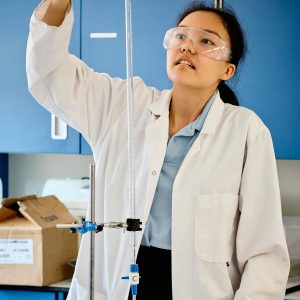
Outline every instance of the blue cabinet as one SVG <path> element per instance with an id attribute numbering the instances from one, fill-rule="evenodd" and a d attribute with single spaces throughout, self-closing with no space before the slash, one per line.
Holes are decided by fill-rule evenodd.
<path id="1" fill-rule="evenodd" d="M 47 292 L 26 291 L 25 291 L 5 290 L 0 290 L 0 299 L 3 300 L 21 300 L 19 299 L 26 300 L 57 300 L 55 293 Z"/>
<path id="2" fill-rule="evenodd" d="M 299 33 L 300 23 L 297 13 L 300 8 L 300 2 L 293 0 L 282 1 L 278 0 L 261 1 L 257 0 L 249 1 L 227 0 L 224 5 L 231 5 L 236 12 L 245 30 L 248 43 L 248 51 L 245 63 L 241 66 L 238 79 L 233 81 L 233 85 L 241 101 L 241 105 L 248 107 L 256 112 L 271 130 L 277 159 L 300 159 L 300 119 L 300 102 L 298 98 L 297 88 L 300 84 L 300 78 L 297 71 L 300 67 L 299 53 L 300 48 Z M 4 3 L 0 12 L 2 44 L 0 48 L 0 62 L 1 66 L 0 79 L 0 140 L 0 152 L 50 152 L 91 154 L 90 148 L 80 134 L 69 128 L 67 140 L 52 140 L 50 136 L 50 114 L 37 104 L 28 93 L 25 69 L 25 53 L 28 30 L 29 18 L 40 0 L 11 0 Z M 126 74 L 125 49 L 125 33 L 124 0 L 107 1 L 99 0 L 73 1 L 75 13 L 75 23 L 70 50 L 97 71 L 124 78 Z M 160 89 L 170 88 L 171 84 L 166 73 L 166 52 L 162 45 L 164 34 L 167 29 L 176 25 L 176 18 L 186 4 L 182 0 L 166 1 L 132 1 L 133 49 L 133 66 L 134 74 L 143 78 L 147 85 L 154 86 Z M 92 38 L 91 34 L 97 34 L 98 38 Z M 19 10 L 22 14 L 15 15 Z"/>
<path id="3" fill-rule="evenodd" d="M 108 1 L 98 0 L 84 0 L 82 3 L 82 38 L 81 57 L 85 63 L 86 63 L 96 71 L 106 73 L 113 77 L 120 77 L 125 78 L 126 74 L 125 36 L 124 2 L 123 0 Z M 86 154 L 90 154 L 91 152 L 90 147 L 82 136 L 81 141 L 81 153 Z"/>
<path id="4" fill-rule="evenodd" d="M 82 2 L 82 48 L 81 57 L 90 67 L 99 72 L 107 73 L 113 77 L 115 76 L 123 78 L 126 78 L 125 33 L 125 17 L 124 0 L 110 1 L 86 0 Z M 166 73 L 166 52 L 163 46 L 163 40 L 165 31 L 175 25 L 176 14 L 183 6 L 182 0 L 175 0 L 171 2 L 174 13 L 170 13 L 170 1 L 132 1 L 133 50 L 133 67 L 134 75 L 142 77 L 148 86 L 154 86 L 160 89 L 170 88 L 171 85 Z M 90 38 L 91 33 L 99 33 L 103 34 L 112 33 L 116 33 L 116 38 Z"/>
<path id="5" fill-rule="evenodd" d="M 68 288 L 52 287 L 48 287 L 20 286 L 6 286 L 8 285 L 0 286 L 0 299 L 3 300 L 21 300 L 19 299 L 26 300 L 66 300 L 68 292 Z"/>
<path id="6" fill-rule="evenodd" d="M 300 128 L 300 104 L 298 93 L 300 78 L 298 71 L 300 67 L 299 51 L 300 47 L 299 35 L 300 21 L 297 14 L 300 8 L 300 2 L 293 0 L 282 1 L 278 0 L 259 1 L 261 0 L 248 1 L 228 0 L 224 5 L 231 5 L 236 12 L 245 30 L 248 43 L 248 51 L 246 60 L 233 84 L 242 105 L 254 110 L 262 119 L 271 131 L 277 159 L 300 159 L 300 140 L 299 136 Z M 166 52 L 162 45 L 164 34 L 167 29 L 176 25 L 176 16 L 182 11 L 184 4 L 183 0 L 167 1 L 155 1 L 133 1 L 132 13 L 133 19 L 133 64 L 134 74 L 142 77 L 147 84 L 161 89 L 170 88 L 171 84 L 166 74 Z M 101 72 L 106 72 L 113 76 L 125 77 L 125 69 L 124 4 L 122 0 L 108 2 L 96 0 L 84 0 L 83 4 L 82 17 L 82 59 L 94 69 Z M 93 40 L 88 36 L 92 32 L 118 32 L 118 39 L 109 39 Z"/>
<path id="7" fill-rule="evenodd" d="M 253 110 L 259 115 L 270 130 L 272 135 L 277 159 L 300 159 L 300 105 L 298 89 L 300 85 L 299 71 L 300 67 L 300 21 L 299 16 L 300 2 L 292 0 L 281 1 L 277 0 L 262 1 L 258 0 L 247 1 L 229 0 L 224 2 L 233 7 L 244 28 L 248 44 L 248 51 L 245 63 L 241 67 L 235 87 L 241 100 L 241 105 L 248 107 Z"/>
<path id="8" fill-rule="evenodd" d="M 125 51 L 126 47 L 125 36 L 125 11 L 124 0 L 110 1 L 110 2 L 98 0 L 84 0 L 82 3 L 82 48 L 81 57 L 90 67 L 99 72 L 107 73 L 112 77 L 116 76 L 122 78 L 126 78 L 126 56 Z M 162 45 L 165 30 L 174 24 L 174 16 L 170 13 L 166 13 L 170 8 L 170 1 L 132 1 L 133 50 L 133 67 L 134 75 L 142 77 L 148 86 L 154 86 L 160 89 L 170 88 L 171 86 L 166 73 L 166 52 Z M 116 34 L 114 38 L 91 38 L 91 33 L 111 34 Z M 83 153 L 91 153 L 87 144 L 82 138 L 82 149 Z M 171 7 L 182 7 L 182 0 L 174 0 Z"/>
<path id="9" fill-rule="evenodd" d="M 83 154 L 89 155 L 93 153 L 92 152 L 91 148 L 87 142 L 83 137 L 82 135 L 81 138 L 81 146 L 80 153 Z"/>
<path id="10" fill-rule="evenodd" d="M 53 140 L 51 137 L 51 115 L 34 100 L 27 90 L 27 83 L 25 66 L 26 50 L 26 46 L 28 34 L 29 21 L 34 8 L 39 4 L 40 0 L 12 0 L 1 3 L 0 18 L 1 22 L 0 31 L 1 40 L 0 55 L 0 118 L 1 122 L 0 131 L 0 152 L 45 152 L 68 153 L 79 153 L 80 141 L 80 137 L 79 133 L 72 129 L 68 128 L 68 138 L 65 140 Z M 74 28 L 70 50 L 76 55 L 80 55 L 80 28 L 79 24 L 80 20 L 79 11 L 80 1 L 74 1 L 76 16 L 76 22 Z"/>
<path id="11" fill-rule="evenodd" d="M 177 13 L 181 10 L 185 2 L 181 0 L 167 1 L 133 1 L 132 11 L 133 17 L 133 54 L 134 58 L 133 63 L 134 74 L 141 77 L 147 85 L 155 87 L 161 90 L 171 88 L 171 82 L 168 78 L 166 70 L 166 51 L 163 47 L 163 40 L 166 31 L 172 27 L 175 27 Z"/>
<path id="12" fill-rule="evenodd" d="M 107 73 L 111 76 L 125 77 L 126 72 L 125 67 L 125 37 L 124 28 L 125 24 L 124 17 L 124 1 L 122 0 L 109 1 L 99 0 L 84 0 L 82 3 L 82 43 L 81 58 L 90 66 L 97 71 Z M 96 38 L 90 37 L 97 34 Z"/>

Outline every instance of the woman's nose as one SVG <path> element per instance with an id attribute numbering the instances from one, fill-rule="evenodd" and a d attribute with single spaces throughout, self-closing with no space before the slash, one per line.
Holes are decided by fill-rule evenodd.
<path id="1" fill-rule="evenodd" d="M 189 53 L 194 54 L 196 53 L 196 49 L 194 47 L 192 39 L 186 39 L 183 44 L 182 44 L 180 48 L 181 52 L 191 52 Z"/>

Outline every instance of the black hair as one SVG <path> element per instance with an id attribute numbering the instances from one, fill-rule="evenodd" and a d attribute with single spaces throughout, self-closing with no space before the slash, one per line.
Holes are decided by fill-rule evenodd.
<path id="1" fill-rule="evenodd" d="M 227 31 L 230 38 L 231 50 L 231 57 L 229 62 L 235 65 L 237 69 L 240 62 L 244 59 L 246 52 L 246 43 L 244 33 L 238 20 L 233 10 L 228 8 L 218 9 L 207 5 L 200 1 L 194 1 L 189 4 L 179 16 L 177 22 L 177 27 L 185 17 L 194 12 L 199 11 L 211 12 L 217 15 L 222 19 L 224 27 Z M 219 92 L 222 99 L 225 103 L 229 103 L 237 106 L 239 105 L 239 101 L 236 95 L 232 89 L 223 81 L 223 80 L 219 83 L 218 88 Z"/>

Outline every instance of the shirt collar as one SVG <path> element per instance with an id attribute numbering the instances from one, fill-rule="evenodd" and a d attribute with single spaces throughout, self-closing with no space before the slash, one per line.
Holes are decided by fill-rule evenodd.
<path id="1" fill-rule="evenodd" d="M 209 111 L 212 105 L 216 95 L 216 91 L 211 97 L 205 106 L 203 110 L 199 116 L 198 115 L 197 119 L 187 125 L 176 133 L 175 136 L 192 136 L 198 131 L 200 132 L 202 128 Z"/>
<path id="2" fill-rule="evenodd" d="M 199 116 L 194 122 L 195 122 L 195 129 L 199 131 L 201 131 L 202 128 L 205 120 L 215 99 L 217 94 L 216 90 L 209 100 L 205 106 L 202 112 Z"/>

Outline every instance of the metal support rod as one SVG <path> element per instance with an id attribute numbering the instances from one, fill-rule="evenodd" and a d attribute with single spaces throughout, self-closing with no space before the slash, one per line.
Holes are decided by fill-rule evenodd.
<path id="1" fill-rule="evenodd" d="M 91 231 L 90 234 L 90 300 L 94 300 L 94 283 L 95 260 L 94 262 L 95 256 L 95 231 Z M 90 221 L 95 224 L 95 164 L 93 163 L 91 164 L 90 165 Z"/>
<path id="2" fill-rule="evenodd" d="M 223 0 L 215 0 L 215 8 L 220 9 L 224 8 L 223 7 Z"/>

